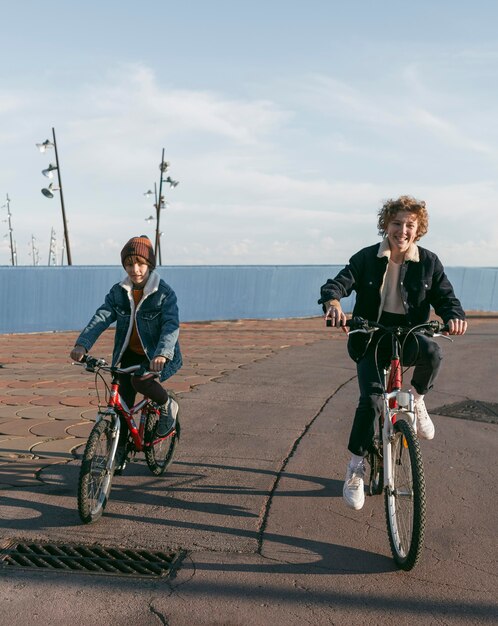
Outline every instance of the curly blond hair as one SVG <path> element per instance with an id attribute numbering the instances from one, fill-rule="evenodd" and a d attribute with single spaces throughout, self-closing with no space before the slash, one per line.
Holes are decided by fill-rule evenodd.
<path id="1" fill-rule="evenodd" d="M 409 195 L 403 195 L 396 199 L 390 199 L 386 201 L 378 212 L 378 227 L 379 235 L 384 236 L 386 235 L 388 225 L 398 212 L 401 211 L 414 214 L 418 221 L 418 230 L 415 240 L 418 241 L 421 237 L 427 233 L 428 229 L 429 218 L 425 201 L 420 201 Z"/>

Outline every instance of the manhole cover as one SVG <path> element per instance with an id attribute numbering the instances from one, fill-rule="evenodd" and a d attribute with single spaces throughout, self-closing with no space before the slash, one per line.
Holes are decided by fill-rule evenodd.
<path id="1" fill-rule="evenodd" d="M 37 542 L 25 543 L 15 540 L 10 540 L 0 551 L 0 564 L 4 567 L 12 567 L 59 571 L 64 572 L 86 573 L 136 577 L 164 577 L 173 574 L 179 566 L 186 552 L 151 552 L 143 550 L 135 550 L 111 547 L 45 543 Z"/>
<path id="2" fill-rule="evenodd" d="M 431 410 L 431 413 L 446 416 L 489 423 L 498 424 L 498 404 L 472 400 L 467 400 L 461 402 L 442 406 Z"/>

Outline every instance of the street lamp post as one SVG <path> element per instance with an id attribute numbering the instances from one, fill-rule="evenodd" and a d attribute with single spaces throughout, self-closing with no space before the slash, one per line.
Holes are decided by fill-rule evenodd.
<path id="1" fill-rule="evenodd" d="M 7 209 L 7 219 L 10 241 L 11 260 L 12 266 L 16 265 L 16 256 L 14 243 L 13 238 L 13 231 L 12 227 L 11 220 L 12 215 L 10 209 L 10 199 L 8 193 L 6 196 L 6 204 L 1 207 Z"/>
<path id="2" fill-rule="evenodd" d="M 47 178 L 53 178 L 53 171 L 57 170 L 58 182 L 58 187 L 55 187 L 51 182 L 48 187 L 41 190 L 44 196 L 50 198 L 54 196 L 53 191 L 60 191 L 60 196 L 64 233 L 65 247 L 68 265 L 72 265 L 68 230 L 65 209 L 62 184 L 61 179 L 60 163 L 59 161 L 56 141 L 55 130 L 52 126 L 53 143 L 48 140 L 40 144 L 36 144 L 42 154 L 49 148 L 53 147 L 55 155 L 55 165 L 51 164 L 44 170 L 42 172 Z"/>
<path id="3" fill-rule="evenodd" d="M 159 166 L 160 171 L 159 188 L 159 192 L 156 196 L 156 227 L 155 250 L 156 257 L 160 266 L 162 264 L 160 244 L 160 213 L 162 201 L 162 193 L 163 173 L 166 172 L 169 165 L 169 163 L 164 161 L 164 156 L 165 150 L 163 147 L 162 152 L 161 162 Z"/>
<path id="4" fill-rule="evenodd" d="M 35 244 L 36 238 L 32 234 L 31 241 L 31 253 L 33 262 L 33 266 L 38 266 L 39 258 L 38 248 L 37 248 Z"/>
<path id="5" fill-rule="evenodd" d="M 157 190 L 157 185 L 154 183 L 154 188 L 156 216 L 155 248 L 155 253 L 158 265 L 162 265 L 161 250 L 161 235 L 163 234 L 160 230 L 160 212 L 165 206 L 164 196 L 162 194 L 162 186 L 163 182 L 169 184 L 172 189 L 179 184 L 179 181 L 173 180 L 169 175 L 166 179 L 162 177 L 168 170 L 170 163 L 164 160 L 165 149 L 163 147 L 161 161 L 159 165 L 160 172 L 159 187 L 159 193 Z M 153 194 L 150 190 L 144 194 L 148 197 Z M 145 220 L 150 222 L 153 216 L 151 216 Z"/>
<path id="6" fill-rule="evenodd" d="M 49 249 L 48 265 L 57 265 L 56 254 L 56 234 L 53 227 L 52 227 L 51 231 Z"/>

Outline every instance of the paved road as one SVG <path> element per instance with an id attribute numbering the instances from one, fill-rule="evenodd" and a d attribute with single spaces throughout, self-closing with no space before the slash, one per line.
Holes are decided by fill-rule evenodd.
<path id="1" fill-rule="evenodd" d="M 438 389 L 426 398 L 437 426 L 436 440 L 422 443 L 428 491 L 428 519 L 425 548 L 420 564 L 410 574 L 396 570 L 390 557 L 381 497 L 368 498 L 361 513 L 345 508 L 341 496 L 347 454 L 345 447 L 357 394 L 354 365 L 346 356 L 343 334 L 325 330 L 320 319 L 304 320 L 185 325 L 182 332 L 187 367 L 170 383 L 182 396 L 182 439 L 177 460 L 163 478 L 152 477 L 140 458 L 116 479 L 105 515 L 96 525 L 81 526 L 75 508 L 78 455 L 92 421 L 96 399 L 87 373 L 69 365 L 65 356 L 75 337 L 74 333 L 0 336 L 0 542 L 18 539 L 177 551 L 185 556 L 174 577 L 150 580 L 23 570 L 11 567 L 0 569 L 0 623 L 22 626 L 35 620 L 39 624 L 179 625 L 184 624 L 480 624 L 497 622 L 496 478 L 497 424 L 450 417 L 451 405 L 477 399 L 488 404 L 463 407 L 492 421 L 497 401 L 494 368 L 498 346 L 498 320 L 473 320 L 468 335 L 444 346 L 446 358 Z M 100 341 L 101 354 L 110 353 L 111 333 Z"/>

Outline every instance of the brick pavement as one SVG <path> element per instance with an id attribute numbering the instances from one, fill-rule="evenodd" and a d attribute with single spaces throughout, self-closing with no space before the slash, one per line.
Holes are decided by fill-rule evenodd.
<path id="1" fill-rule="evenodd" d="M 496 488 L 492 469 L 496 452 L 496 425 L 437 414 L 437 439 L 422 443 L 429 510 L 423 558 L 414 572 L 397 572 L 391 561 L 386 534 L 383 498 L 368 498 L 362 512 L 351 512 L 342 501 L 347 436 L 357 392 L 354 364 L 346 357 L 343 333 L 324 331 L 322 319 L 301 320 L 185 325 L 182 331 L 186 366 L 170 384 L 183 394 L 184 434 L 178 458 L 165 477 L 153 477 L 141 463 L 131 464 L 124 476 L 116 480 L 106 513 L 96 526 L 78 524 L 74 501 L 79 463 L 73 460 L 95 413 L 92 376 L 71 365 L 67 354 L 76 334 L 0 336 L 0 472 L 2 541 L 17 540 L 80 543 L 167 551 L 181 549 L 185 558 L 173 577 L 146 581 L 63 572 L 0 569 L 0 595 L 3 623 L 22 626 L 36 618 L 38 624 L 88 624 L 99 620 L 109 625 L 182 624 L 387 624 L 496 624 Z M 492 368 L 497 350 L 498 321 L 473 320 L 468 335 L 443 348 L 448 357 L 436 390 L 431 395 L 429 409 L 467 399 L 497 402 Z M 108 356 L 112 342 L 112 332 L 97 345 L 96 355 Z M 14 434 L 1 435 L 7 424 Z M 43 377 L 36 369 L 44 365 Z"/>
<path id="2" fill-rule="evenodd" d="M 98 405 L 93 376 L 79 367 L 72 365 L 68 355 L 78 332 L 62 332 L 0 335 L 0 489 L 24 486 L 37 482 L 39 473 L 47 465 L 67 462 L 79 456 L 91 429 Z M 303 345 L 324 339 L 323 319 L 318 318 L 279 320 L 249 320 L 183 324 L 181 328 L 181 342 L 185 365 L 176 375 L 167 381 L 166 386 L 181 395 L 245 364 L 262 359 L 288 347 Z M 93 355 L 103 357 L 110 362 L 114 333 L 112 329 L 102 335 L 92 351 Z M 98 388 L 103 393 L 103 383 Z"/>

